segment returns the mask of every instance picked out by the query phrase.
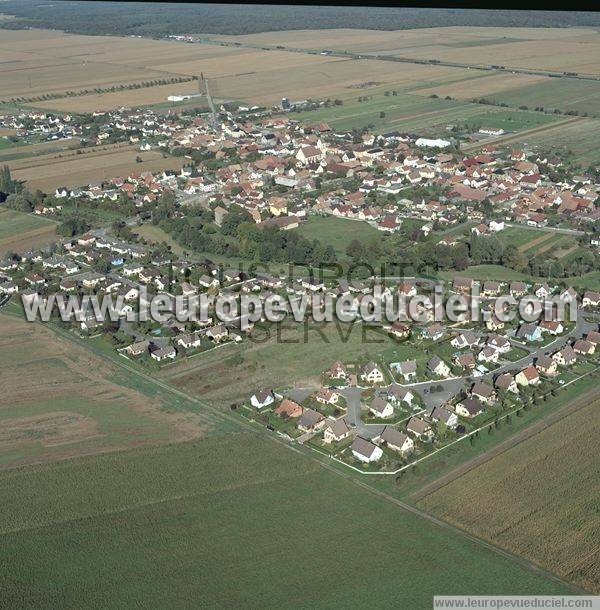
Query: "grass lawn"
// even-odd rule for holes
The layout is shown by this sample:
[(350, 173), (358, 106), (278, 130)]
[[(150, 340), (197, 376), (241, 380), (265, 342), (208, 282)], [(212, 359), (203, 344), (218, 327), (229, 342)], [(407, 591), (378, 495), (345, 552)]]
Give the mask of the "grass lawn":
[(527, 275), (500, 265), (474, 265), (463, 271), (458, 272), (454, 271), (448, 272), (443, 272), (439, 274), (441, 278), (450, 281), (455, 277), (466, 277), (478, 280), (486, 280), (493, 279), (499, 281), (512, 281), (516, 280), (533, 281), (533, 279)]
[(134, 227), (133, 232), (138, 234), (148, 242), (153, 243), (160, 243), (164, 242), (171, 247), (173, 253), (179, 256), (183, 256), (184, 248), (179, 244), (167, 233), (164, 230), (157, 226), (149, 224), (144, 224), (138, 227)]
[[(451, 531), (439, 527), (335, 475), (304, 456), (289, 451), (258, 434), (244, 433), (216, 439), (91, 457), (0, 473), (0, 490), (3, 500), (0, 529), (3, 552), (12, 560), (0, 576), (3, 604), (10, 608), (143, 607), (303, 607), (396, 606), (418, 609), (431, 607), (433, 594), (566, 594), (569, 590)], [(372, 553), (378, 561), (364, 561)]]
[(338, 257), (345, 257), (346, 247), (355, 239), (367, 244), (375, 240), (380, 240), (383, 234), (366, 222), (337, 218), (329, 216), (310, 216), (306, 223), (300, 226), (296, 231), (308, 239), (312, 240), (316, 239), (320, 241), (325, 245), (329, 245), (333, 246)]

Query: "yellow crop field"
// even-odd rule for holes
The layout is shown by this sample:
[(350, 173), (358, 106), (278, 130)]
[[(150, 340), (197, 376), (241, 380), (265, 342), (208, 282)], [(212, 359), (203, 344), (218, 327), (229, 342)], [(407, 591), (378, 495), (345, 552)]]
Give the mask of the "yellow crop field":
[[(85, 186), (91, 182), (108, 180), (114, 177), (127, 175), (132, 172), (153, 171), (168, 169), (178, 169), (183, 165), (184, 159), (177, 157), (163, 158), (162, 153), (153, 150), (141, 152), (133, 147), (110, 147), (96, 151), (87, 151), (79, 155), (73, 152), (46, 155), (7, 162), (14, 178), (26, 181), (26, 185), (30, 190), (39, 189), (46, 192), (52, 192), (55, 188), (63, 186), (70, 187)], [(139, 156), (143, 162), (135, 161)]]
[(585, 406), (440, 488), (420, 501), (419, 506), (439, 516), (530, 560), (595, 593), (600, 592), (600, 550), (597, 543), (600, 538), (600, 524), (597, 514), (597, 500), (600, 440), (600, 402), (587, 400)]

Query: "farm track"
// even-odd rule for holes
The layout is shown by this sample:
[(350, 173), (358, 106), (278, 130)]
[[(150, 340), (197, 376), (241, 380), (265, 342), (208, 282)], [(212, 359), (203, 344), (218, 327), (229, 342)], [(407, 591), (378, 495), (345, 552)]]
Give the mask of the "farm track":
[(411, 500), (418, 502), (454, 481), (473, 469), (480, 466), (510, 449), (538, 434), (549, 427), (580, 409), (589, 405), (600, 393), (598, 387), (578, 397), (570, 403), (541, 419), (482, 454), (460, 465), (435, 481), (430, 483), (411, 495)]
[[(275, 442), (293, 452), (305, 455), (316, 461), (323, 467), (369, 493), (379, 497), (425, 520), (434, 525), (503, 557), (529, 571), (542, 576), (575, 592), (586, 593), (586, 591), (564, 580), (534, 563), (511, 553), (492, 543), (469, 533), (465, 530), (409, 504), (366, 483), (354, 475), (340, 470), (323, 459), (316, 457), (313, 451), (303, 448), (299, 448), (274, 435), (262, 431), (263, 437)], [(132, 374), (138, 375), (162, 390), (169, 392), (194, 403), (218, 417), (234, 422), (242, 428), (255, 433), (259, 432), (255, 426), (236, 417), (168, 384), (140, 371), (117, 358), (111, 358), (106, 354), (96, 350), (91, 350), (98, 355)], [(64, 339), (85, 346), (85, 342), (76, 338), (67, 332), (53, 327), (54, 332)]]
[(551, 233), (547, 233), (540, 236), (535, 239), (524, 244), (518, 248), (518, 251), (522, 253), (525, 252), (546, 241), (553, 238), (553, 236)]
[(112, 155), (116, 152), (120, 152), (130, 150), (135, 150), (130, 144), (126, 143), (122, 145), (118, 144), (108, 150), (103, 150), (95, 151), (92, 149), (88, 152), (78, 154), (75, 152), (69, 152), (69, 154), (55, 153), (51, 153), (48, 155), (39, 155), (33, 158), (29, 162), (29, 158), (23, 159), (23, 163), (19, 163), (19, 160), (15, 161), (11, 169), (18, 170), (33, 169), (40, 167), (59, 164), (67, 162), (72, 159), (90, 159), (99, 158)]
[(465, 146), (460, 149), (464, 152), (469, 152), (480, 148), (487, 145), (505, 144), (509, 143), (520, 142), (528, 136), (555, 129), (559, 129), (564, 127), (584, 120), (584, 117), (575, 117), (521, 131), (516, 134), (509, 134), (506, 136), (501, 136), (492, 140), (488, 140)]

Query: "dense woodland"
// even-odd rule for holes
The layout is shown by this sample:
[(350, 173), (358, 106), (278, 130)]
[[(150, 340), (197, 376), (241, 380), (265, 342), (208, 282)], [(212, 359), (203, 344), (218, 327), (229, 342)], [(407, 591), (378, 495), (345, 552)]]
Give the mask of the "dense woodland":
[(600, 14), (545, 11), (518, 11), (361, 7), (337, 7), (234, 5), (166, 4), (161, 3), (63, 2), (41, 3), (30, 0), (8, 0), (2, 4), (2, 13), (14, 15), (16, 19), (0, 23), (1, 27), (13, 29), (36, 27), (66, 30), (70, 32), (93, 35), (133, 35), (161, 37), (170, 34), (224, 34), (235, 35), (280, 30), (348, 28), (361, 28), (387, 30), (448, 26), (545, 27), (600, 26)]

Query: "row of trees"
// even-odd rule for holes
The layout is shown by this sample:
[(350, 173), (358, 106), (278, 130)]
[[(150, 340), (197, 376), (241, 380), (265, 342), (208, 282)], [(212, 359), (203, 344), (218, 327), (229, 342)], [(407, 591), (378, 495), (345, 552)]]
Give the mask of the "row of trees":
[(173, 215), (174, 207), (172, 201), (163, 199), (153, 213), (153, 221), (185, 247), (197, 252), (240, 257), (253, 261), (286, 263), (291, 262), (302, 265), (313, 265), (336, 262), (337, 258), (333, 247), (324, 245), (318, 240), (308, 240), (297, 232), (283, 231), (276, 226), (262, 227), (258, 226), (247, 212), (238, 206), (232, 206), (219, 230), (212, 222), (212, 214), (206, 210), (199, 209), (193, 210), (184, 218), (178, 218)]

